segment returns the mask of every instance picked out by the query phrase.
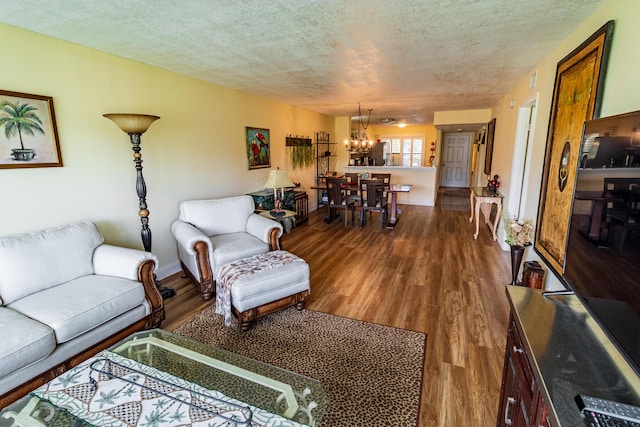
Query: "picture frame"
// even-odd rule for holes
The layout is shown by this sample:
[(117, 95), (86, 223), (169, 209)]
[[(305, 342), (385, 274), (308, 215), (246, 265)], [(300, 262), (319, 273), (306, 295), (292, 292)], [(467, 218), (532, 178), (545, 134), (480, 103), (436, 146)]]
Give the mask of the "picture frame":
[(614, 20), (607, 22), (579, 46), (558, 62), (548, 128), (542, 179), (537, 216), (534, 249), (554, 273), (559, 276), (563, 275), (573, 196), (578, 168), (581, 139), (585, 121), (599, 117), (606, 69), (614, 25)]
[(0, 169), (50, 167), (62, 167), (62, 160), (52, 97), (0, 90)]
[(261, 168), (270, 168), (270, 138), (269, 129), (249, 127), (246, 127), (246, 141), (245, 143), (249, 170)]
[(484, 174), (490, 176), (491, 176), (491, 169), (493, 152), (495, 129), (496, 119), (494, 118), (487, 124), (486, 137), (486, 148), (485, 155)]

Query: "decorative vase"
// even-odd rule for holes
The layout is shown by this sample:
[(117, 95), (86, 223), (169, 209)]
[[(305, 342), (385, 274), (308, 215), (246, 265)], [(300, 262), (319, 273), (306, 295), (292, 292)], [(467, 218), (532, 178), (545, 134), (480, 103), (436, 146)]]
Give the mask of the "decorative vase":
[(525, 246), (521, 245), (510, 245), (511, 260), (512, 280), (510, 285), (517, 286), (518, 284), (517, 279), (522, 260), (524, 254)]

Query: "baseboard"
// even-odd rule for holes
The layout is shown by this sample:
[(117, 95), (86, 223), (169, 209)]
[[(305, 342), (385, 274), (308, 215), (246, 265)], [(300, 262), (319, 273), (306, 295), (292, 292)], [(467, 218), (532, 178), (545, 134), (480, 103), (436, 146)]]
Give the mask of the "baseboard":
[(156, 270), (156, 275), (158, 280), (161, 280), (174, 274), (180, 271), (181, 271), (181, 266), (179, 261), (178, 261), (173, 262), (173, 263), (159, 267), (157, 271)]

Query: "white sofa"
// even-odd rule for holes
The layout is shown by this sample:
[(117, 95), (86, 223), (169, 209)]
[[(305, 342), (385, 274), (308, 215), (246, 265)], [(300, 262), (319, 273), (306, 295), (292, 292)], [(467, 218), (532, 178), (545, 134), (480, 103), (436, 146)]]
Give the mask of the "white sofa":
[(278, 222), (261, 216), (254, 213), (254, 202), (252, 196), (245, 195), (218, 199), (185, 201), (181, 203), (179, 218), (171, 225), (171, 231), (177, 242), (179, 258), (183, 269), (197, 287), (203, 298), (208, 301), (215, 293), (215, 278), (219, 267), (230, 262), (279, 249), (283, 228)]
[(31, 233), (0, 237), (0, 408), (4, 406), (96, 353), (135, 331), (159, 326), (164, 317), (163, 301), (155, 285), (156, 258), (152, 253), (104, 244), (103, 238), (94, 222), (83, 222)]

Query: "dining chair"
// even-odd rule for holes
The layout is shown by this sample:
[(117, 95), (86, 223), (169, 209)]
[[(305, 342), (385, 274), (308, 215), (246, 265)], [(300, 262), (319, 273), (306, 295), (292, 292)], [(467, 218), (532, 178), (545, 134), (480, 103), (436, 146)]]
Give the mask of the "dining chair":
[(327, 177), (326, 179), (327, 191), (329, 199), (328, 206), (330, 213), (329, 218), (334, 218), (333, 212), (340, 210), (344, 210), (344, 225), (348, 226), (348, 212), (350, 208), (352, 211), (352, 222), (354, 221), (355, 211), (355, 200), (351, 198), (346, 194), (347, 182), (347, 178), (339, 178)]
[(388, 214), (388, 193), (385, 187), (384, 181), (381, 179), (360, 179), (359, 183), (360, 197), (361, 203), (356, 207), (360, 212), (359, 216), (360, 220), (360, 227), (363, 227), (366, 223), (366, 212), (380, 212), (380, 231), (382, 229), (384, 222), (386, 222)]
[(347, 172), (344, 177), (347, 179), (347, 194), (357, 203), (359, 203), (359, 190), (358, 186), (359, 178), (359, 173), (353, 173)]
[(371, 179), (382, 179), (385, 186), (385, 187), (389, 187), (391, 177), (391, 173), (371, 173)]
[(359, 175), (358, 173), (354, 173), (348, 172), (344, 175), (348, 182), (348, 184), (352, 185), (357, 186), (357, 184), (359, 179)]

